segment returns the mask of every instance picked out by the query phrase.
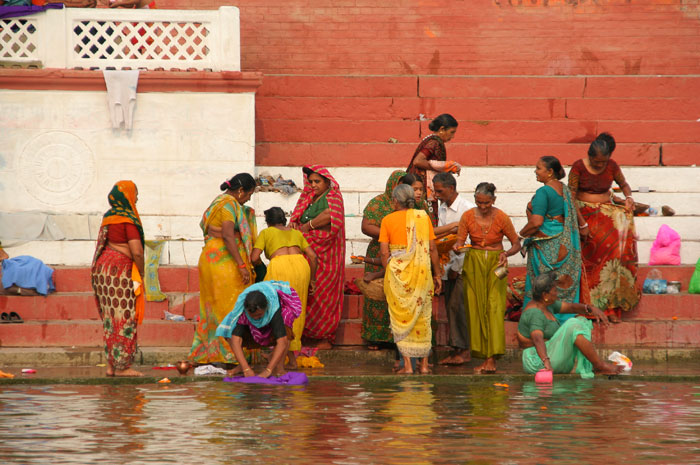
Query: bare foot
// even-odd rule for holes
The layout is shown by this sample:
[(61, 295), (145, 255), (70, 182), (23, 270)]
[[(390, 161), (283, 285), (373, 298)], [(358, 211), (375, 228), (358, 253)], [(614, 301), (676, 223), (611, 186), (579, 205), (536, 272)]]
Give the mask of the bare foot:
[(316, 348), (319, 350), (328, 350), (332, 349), (332, 346), (330, 342), (326, 340), (321, 340), (316, 344)]
[(231, 377), (239, 373), (242, 373), (242, 367), (239, 365), (232, 369), (227, 371), (227, 376)]
[(297, 362), (296, 357), (292, 351), (288, 351), (288, 356), (289, 362), (287, 363), (287, 367), (292, 370), (294, 370), (298, 369), (298, 365)]
[(131, 368), (128, 368), (124, 370), (115, 370), (114, 375), (114, 376), (121, 377), (144, 377), (143, 373), (142, 373)]
[(617, 324), (622, 322), (621, 318), (613, 314), (612, 315), (608, 315), (608, 319), (610, 323)]
[(287, 372), (282, 368), (280, 368), (274, 371), (273, 376), (278, 377), (285, 375)]
[(395, 371), (396, 374), (413, 374), (413, 372), (409, 365), (408, 369), (405, 367)]
[(111, 377), (115, 376), (114, 370), (111, 368), (109, 368), (106, 372), (106, 376)]

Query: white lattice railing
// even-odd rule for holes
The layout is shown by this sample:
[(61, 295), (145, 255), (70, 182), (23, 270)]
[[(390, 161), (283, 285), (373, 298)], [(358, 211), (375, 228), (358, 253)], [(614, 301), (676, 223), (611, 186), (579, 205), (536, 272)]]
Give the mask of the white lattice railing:
[(107, 68), (186, 69), (240, 71), (240, 49), (239, 10), (235, 7), (222, 7), (207, 11), (142, 9), (132, 10), (66, 8), (61, 10), (53, 10), (18, 18), (0, 19), (0, 63), (34, 64), (46, 68)]

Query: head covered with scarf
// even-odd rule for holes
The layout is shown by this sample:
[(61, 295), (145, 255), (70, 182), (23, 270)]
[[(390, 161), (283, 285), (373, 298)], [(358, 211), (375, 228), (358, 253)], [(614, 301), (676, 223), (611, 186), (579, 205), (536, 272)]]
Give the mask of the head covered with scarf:
[(100, 228), (101, 229), (108, 225), (114, 224), (129, 223), (134, 225), (139, 232), (142, 245), (144, 244), (144, 236), (143, 229), (139, 214), (136, 208), (136, 203), (138, 192), (136, 185), (131, 180), (123, 180), (117, 182), (113, 187), (108, 196), (108, 200), (111, 208), (104, 214)]

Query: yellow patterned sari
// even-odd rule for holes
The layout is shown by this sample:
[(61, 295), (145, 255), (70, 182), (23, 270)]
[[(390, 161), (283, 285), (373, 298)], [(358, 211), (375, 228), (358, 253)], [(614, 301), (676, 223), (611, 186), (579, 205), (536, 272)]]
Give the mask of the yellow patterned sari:
[[(392, 333), (399, 350), (403, 356), (420, 358), (428, 356), (431, 349), (431, 324), (433, 285), (429, 250), (430, 234), (430, 219), (426, 212), (409, 208), (406, 212), (406, 230), (408, 247), (390, 244), (391, 255), (384, 281), (384, 289), (389, 309)], [(393, 214), (385, 217), (386, 221)]]
[(223, 238), (208, 235), (209, 226), (220, 228), (225, 221), (234, 222), (236, 232), (235, 238), (239, 253), (244, 260), (254, 282), (254, 272), (249, 258), (257, 233), (254, 210), (238, 203), (231, 195), (221, 194), (212, 203), (203, 216), (200, 226), (204, 234), (205, 243), (199, 259), (200, 315), (188, 360), (199, 364), (220, 362), (225, 363), (235, 363), (236, 359), (226, 339), (222, 337), (216, 337), (215, 333), (220, 322), (233, 308), (239, 295), (247, 286), (243, 283), (238, 266), (226, 247)]

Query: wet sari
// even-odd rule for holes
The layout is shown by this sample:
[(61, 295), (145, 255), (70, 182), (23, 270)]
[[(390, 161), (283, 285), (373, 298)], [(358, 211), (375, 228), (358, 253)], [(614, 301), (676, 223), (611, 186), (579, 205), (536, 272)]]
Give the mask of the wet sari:
[(105, 354), (109, 365), (117, 370), (125, 370), (132, 365), (137, 348), (137, 325), (142, 322), (145, 304), (142, 278), (135, 264), (131, 258), (107, 246), (107, 235), (110, 225), (126, 223), (134, 225), (138, 230), (142, 246), (144, 242), (144, 235), (140, 217), (135, 205), (137, 192), (135, 184), (131, 181), (118, 181), (111, 190), (108, 197), (111, 208), (104, 214), (99, 233), (91, 270), (91, 278), (99, 315), (103, 322), (103, 337), (105, 345)]
[(228, 250), (222, 237), (214, 237), (208, 233), (210, 225), (220, 228), (226, 220), (235, 224), (235, 240), (239, 254), (245, 263), (253, 282), (255, 275), (249, 258), (257, 232), (254, 209), (239, 204), (233, 196), (225, 193), (218, 196), (204, 213), (200, 225), (204, 235), (205, 243), (199, 258), (200, 314), (188, 359), (196, 364), (215, 363), (235, 363), (236, 359), (226, 338), (216, 336), (216, 330), (222, 320), (233, 308), (239, 295), (247, 286), (243, 281), (237, 264)]
[[(582, 267), (581, 248), (576, 209), (568, 186), (563, 186), (564, 212), (564, 223), (559, 222), (547, 214), (539, 230), (541, 236), (530, 237), (525, 239), (523, 246), (527, 252), (527, 269), (523, 307), (527, 305), (532, 298), (532, 283), (535, 277), (550, 271), (555, 271), (557, 275), (557, 287), (559, 298), (562, 302), (576, 303), (588, 301), (586, 281), (585, 276), (582, 282)], [(574, 316), (574, 314), (554, 314), (561, 323)], [(553, 189), (548, 186), (544, 186), (539, 189)]]
[[(391, 254), (384, 280), (384, 290), (388, 304), (393, 337), (402, 356), (422, 358), (429, 355), (432, 345), (432, 334), (431, 325), (433, 286), (429, 248), (431, 227), (429, 216), (422, 210), (407, 209), (405, 213), (406, 241), (408, 246), (389, 243)], [(399, 211), (385, 217), (384, 222), (400, 220), (404, 211)], [(392, 215), (399, 215), (394, 219)]]
[[(364, 340), (372, 342), (393, 342), (390, 326), (390, 320), (387, 302), (375, 300), (364, 296), (363, 301), (362, 331), (361, 336)], [(380, 228), (382, 219), (394, 211), (392, 203), (392, 192), (402, 178), (408, 173), (398, 170), (393, 172), (387, 181), (385, 191), (371, 200), (364, 209), (363, 216), (370, 223)], [(380, 247), (377, 239), (372, 238), (367, 248), (366, 257), (371, 258), (380, 258)], [(372, 273), (382, 270), (381, 266), (365, 263), (364, 273)]]
[[(308, 338), (327, 340), (332, 343), (335, 339), (335, 334), (339, 324), (343, 302), (343, 290), (345, 271), (345, 217), (343, 200), (339, 185), (326, 168), (319, 165), (309, 165), (308, 168), (329, 180), (330, 186), (324, 196), (316, 201), (327, 202), (331, 218), (330, 227), (312, 229), (303, 235), (318, 257), (318, 266), (316, 272), (316, 291), (308, 296), (306, 316), (303, 335)], [(301, 217), (313, 219), (308, 213), (317, 209), (313, 198), (314, 192), (308, 180), (308, 176), (304, 173), (304, 187), (290, 219), (290, 226), (297, 229), (303, 221)]]

